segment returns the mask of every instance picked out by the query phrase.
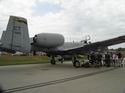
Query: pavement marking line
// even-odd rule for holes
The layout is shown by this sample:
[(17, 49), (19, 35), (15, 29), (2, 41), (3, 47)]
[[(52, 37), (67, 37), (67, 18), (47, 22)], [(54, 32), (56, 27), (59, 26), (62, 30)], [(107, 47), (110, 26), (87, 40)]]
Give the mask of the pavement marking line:
[(110, 68), (112, 69), (102, 70), (104, 71), (99, 71), (91, 73), (80, 75), (75, 76), (67, 78), (56, 80), (51, 81), (47, 82), (40, 83), (29, 85), (24, 86), (20, 87), (13, 88), (4, 90), (4, 93), (13, 93), (14, 92), (21, 91), (34, 88), (42, 87), (52, 85), (66, 82), (78, 79), (88, 77), (99, 74), (103, 73), (117, 69), (119, 68)]

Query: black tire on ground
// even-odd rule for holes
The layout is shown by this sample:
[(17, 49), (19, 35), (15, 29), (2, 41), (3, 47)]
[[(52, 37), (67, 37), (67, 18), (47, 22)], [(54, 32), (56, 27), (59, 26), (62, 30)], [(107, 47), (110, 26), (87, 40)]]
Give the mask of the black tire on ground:
[(56, 64), (55, 60), (51, 59), (51, 61), (50, 61), (52, 65), (55, 65)]
[(80, 66), (80, 62), (79, 61), (75, 61), (73, 64), (74, 67), (79, 68)]

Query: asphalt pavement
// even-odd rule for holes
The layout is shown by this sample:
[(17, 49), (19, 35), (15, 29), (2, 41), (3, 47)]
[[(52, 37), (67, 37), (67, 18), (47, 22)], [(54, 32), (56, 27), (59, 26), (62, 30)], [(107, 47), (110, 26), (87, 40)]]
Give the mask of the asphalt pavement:
[(96, 68), (85, 68), (83, 67), (79, 68), (75, 68), (73, 67), (71, 62), (66, 62), (63, 64), (59, 63), (56, 65), (52, 65), (48, 63), (46, 64), (19, 65), (11, 66), (1, 66), (0, 69), (0, 84), (3, 88), (5, 92), (6, 93), (125, 93), (125, 69), (124, 67), (118, 68), (111, 67), (107, 68), (108, 67)]

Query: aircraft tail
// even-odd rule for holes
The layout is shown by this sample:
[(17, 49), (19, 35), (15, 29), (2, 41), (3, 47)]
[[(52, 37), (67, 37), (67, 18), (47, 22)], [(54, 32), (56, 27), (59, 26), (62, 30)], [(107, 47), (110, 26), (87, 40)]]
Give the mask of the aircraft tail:
[(9, 21), (5, 32), (4, 30), (3, 32), (1, 40), (1, 45), (0, 47), (5, 50), (14, 51), (26, 52), (30, 52), (30, 47), (31, 49), (29, 35), (28, 31), (28, 27), (27, 20), (25, 18), (13, 16), (10, 16)]

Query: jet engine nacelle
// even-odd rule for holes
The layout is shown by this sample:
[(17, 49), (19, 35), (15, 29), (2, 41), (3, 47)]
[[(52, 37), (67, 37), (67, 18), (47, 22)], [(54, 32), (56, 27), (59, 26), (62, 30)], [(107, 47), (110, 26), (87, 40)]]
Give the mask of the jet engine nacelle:
[(34, 44), (44, 48), (44, 47), (47, 48), (51, 48), (60, 46), (64, 44), (64, 36), (63, 36), (59, 34), (46, 33), (43, 33), (35, 35), (35, 37), (33, 39)]

